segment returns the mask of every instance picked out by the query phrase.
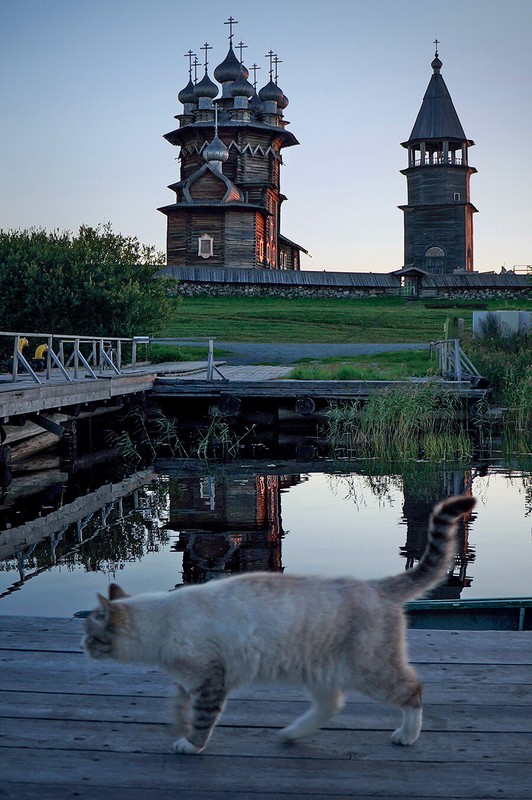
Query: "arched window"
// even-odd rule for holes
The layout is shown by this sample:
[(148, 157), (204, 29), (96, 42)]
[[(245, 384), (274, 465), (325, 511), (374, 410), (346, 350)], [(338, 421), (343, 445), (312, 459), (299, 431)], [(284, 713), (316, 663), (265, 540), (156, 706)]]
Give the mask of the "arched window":
[(425, 268), (433, 272), (443, 272), (445, 253), (443, 249), (437, 246), (431, 246), (425, 253), (424, 260), (423, 258)]

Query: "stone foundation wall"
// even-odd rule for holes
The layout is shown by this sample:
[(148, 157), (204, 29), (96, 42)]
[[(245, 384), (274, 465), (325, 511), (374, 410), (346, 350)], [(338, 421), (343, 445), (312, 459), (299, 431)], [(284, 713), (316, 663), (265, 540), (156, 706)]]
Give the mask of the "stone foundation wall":
[[(357, 299), (365, 297), (400, 296), (400, 287), (394, 289), (375, 287), (368, 288), (322, 287), (245, 284), (195, 282), (182, 280), (177, 283), (173, 294), (184, 296), (243, 297), (277, 297), (293, 299), (299, 298), (348, 299)], [(529, 299), (532, 295), (532, 286), (523, 289), (509, 288), (454, 288), (446, 287), (421, 289), (419, 299), (430, 298), (474, 300), (501, 299)]]

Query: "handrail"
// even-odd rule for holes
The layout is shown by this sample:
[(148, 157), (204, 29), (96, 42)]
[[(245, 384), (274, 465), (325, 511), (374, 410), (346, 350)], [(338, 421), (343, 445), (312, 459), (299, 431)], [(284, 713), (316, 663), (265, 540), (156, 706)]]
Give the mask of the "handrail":
[(434, 349), (438, 358), (438, 367), (440, 376), (447, 379), (458, 381), (476, 379), (481, 377), (480, 373), (462, 349), (458, 339), (448, 339), (431, 343), (431, 350)]
[[(84, 378), (96, 379), (110, 373), (120, 376), (126, 370), (135, 370), (138, 365), (138, 345), (163, 344), (173, 346), (197, 344), (206, 345), (208, 349), (207, 364), (207, 380), (213, 380), (214, 371), (223, 377), (214, 364), (214, 345), (215, 337), (152, 337), (148, 336), (116, 337), (26, 332), (0, 331), (0, 337), (12, 338), (13, 342), (10, 371), (12, 382), (16, 382), (23, 371), (38, 385), (51, 378), (54, 366), (60, 371), (64, 379), (70, 382)], [(38, 340), (45, 348), (41, 358), (31, 358), (25, 351), (29, 345), (28, 339)], [(123, 365), (123, 347), (131, 347), (131, 364)], [(40, 378), (38, 372), (44, 372)]]

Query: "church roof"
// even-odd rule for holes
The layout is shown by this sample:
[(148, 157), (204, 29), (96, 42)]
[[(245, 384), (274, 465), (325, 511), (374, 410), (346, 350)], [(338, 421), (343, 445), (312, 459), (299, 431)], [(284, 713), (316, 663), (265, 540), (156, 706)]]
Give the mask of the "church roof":
[(473, 144), (466, 136), (444, 80), (440, 73), (442, 63), (436, 55), (431, 65), (434, 71), (429, 83), (413, 128), (408, 141), (403, 143), (403, 147), (415, 142), (431, 140), (456, 140)]

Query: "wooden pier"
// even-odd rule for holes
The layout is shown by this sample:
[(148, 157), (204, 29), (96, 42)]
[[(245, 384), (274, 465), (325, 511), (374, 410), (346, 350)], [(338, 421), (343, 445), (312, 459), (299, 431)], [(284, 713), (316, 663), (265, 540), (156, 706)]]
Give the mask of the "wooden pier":
[[(222, 361), (217, 363), (223, 370), (214, 380), (207, 380), (206, 364), (201, 362), (177, 362), (158, 365), (148, 365), (117, 375), (108, 374), (105, 378), (90, 379), (86, 377), (69, 382), (59, 376), (38, 386), (28, 379), (15, 382), (0, 379), (0, 422), (8, 423), (10, 419), (24, 415), (35, 416), (60, 409), (70, 409), (89, 404), (96, 405), (115, 401), (124, 396), (146, 392), (157, 398), (197, 398), (218, 399), (223, 396), (242, 398), (272, 398), (276, 399), (309, 398), (316, 400), (345, 400), (368, 397), (374, 390), (422, 383), (424, 379), (409, 381), (313, 381), (281, 379), (292, 370), (286, 366), (224, 366)], [(482, 397), (486, 391), (472, 387), (470, 381), (455, 381), (439, 380), (442, 390), (470, 398)]]
[(169, 680), (154, 669), (121, 667), (109, 661), (90, 661), (80, 652), (81, 620), (56, 619), (0, 616), (0, 739), (2, 775), (0, 798), (13, 800), (78, 798), (92, 800), (109, 796), (116, 800), (269, 800), (373, 798), (472, 798), (530, 799), (532, 782), (532, 633), (495, 632), (409, 631), (411, 656), (424, 681), (425, 725), (416, 746), (403, 748), (392, 745), (389, 738), (399, 719), (398, 711), (352, 694), (344, 712), (307, 740), (289, 746), (276, 741), (276, 731), (301, 712), (305, 699), (299, 691), (288, 689), (249, 689), (231, 699), (205, 755), (180, 757), (172, 752), (172, 731), (165, 723)]

